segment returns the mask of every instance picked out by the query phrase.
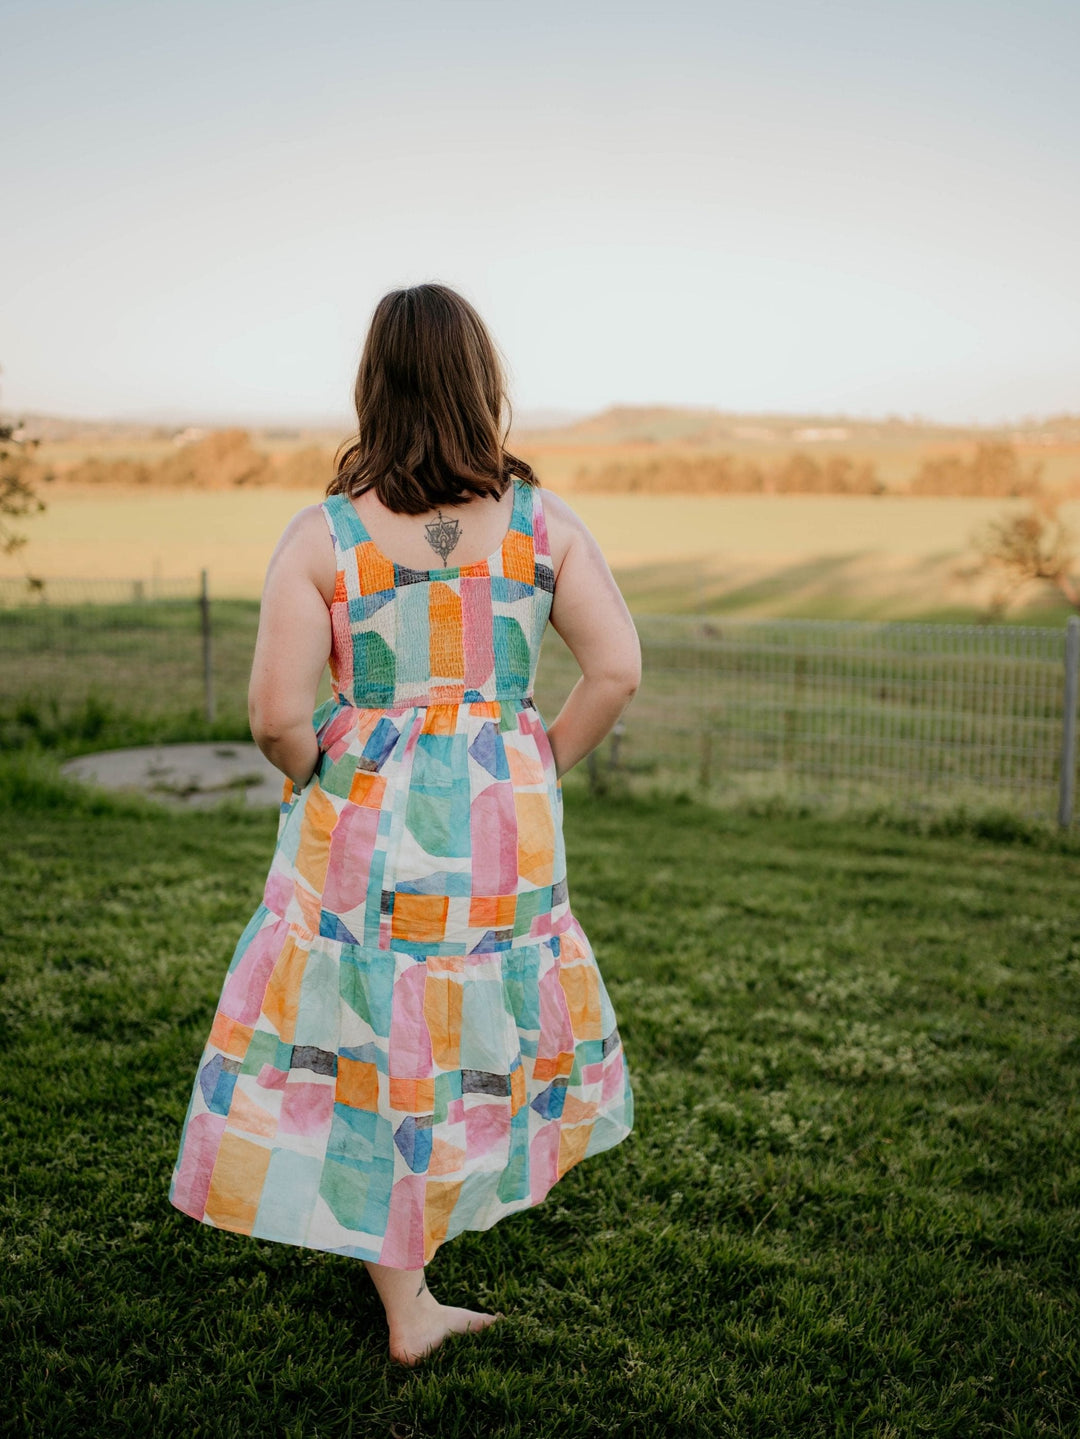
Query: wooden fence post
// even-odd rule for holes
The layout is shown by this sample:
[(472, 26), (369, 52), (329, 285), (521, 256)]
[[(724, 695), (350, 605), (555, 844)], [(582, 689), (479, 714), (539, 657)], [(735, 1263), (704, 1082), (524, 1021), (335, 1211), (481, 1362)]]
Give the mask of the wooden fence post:
[(1063, 724), (1059, 792), (1058, 825), (1063, 829), (1071, 825), (1074, 803), (1077, 726), (1078, 678), (1080, 676), (1080, 616), (1072, 615), (1067, 621), (1064, 664)]
[(205, 715), (208, 724), (213, 724), (215, 713), (215, 705), (213, 683), (211, 626), (210, 621), (210, 604), (208, 584), (208, 571), (202, 568), (201, 575), (200, 608), (201, 620)]

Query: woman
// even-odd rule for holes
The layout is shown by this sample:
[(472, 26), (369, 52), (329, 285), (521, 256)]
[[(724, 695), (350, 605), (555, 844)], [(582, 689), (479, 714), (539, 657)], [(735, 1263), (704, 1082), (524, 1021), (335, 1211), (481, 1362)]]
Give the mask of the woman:
[[(170, 1190), (173, 1205), (211, 1227), (362, 1258), (385, 1306), (392, 1358), (413, 1365), (451, 1333), (480, 1329), (501, 1316), (439, 1304), (426, 1286), (424, 1267), (444, 1240), (539, 1203), (569, 1167), (622, 1141), (633, 1127), (633, 1096), (614, 1014), (589, 944), (568, 903), (560, 778), (604, 738), (634, 693), (641, 673), (637, 633), (602, 554), (584, 525), (503, 445), (504, 382), (494, 346), (474, 309), (451, 289), (430, 283), (386, 295), (375, 309), (356, 380), (357, 437), (339, 456), (326, 501), (302, 510), (287, 527), (268, 565), (249, 694), (250, 728), (260, 748), (286, 776), (275, 851), (261, 902), (238, 941), (195, 1081)], [(579, 662), (583, 674), (549, 729), (530, 699), (541, 640), (549, 619)], [(334, 696), (312, 715), (316, 691), (329, 657)]]

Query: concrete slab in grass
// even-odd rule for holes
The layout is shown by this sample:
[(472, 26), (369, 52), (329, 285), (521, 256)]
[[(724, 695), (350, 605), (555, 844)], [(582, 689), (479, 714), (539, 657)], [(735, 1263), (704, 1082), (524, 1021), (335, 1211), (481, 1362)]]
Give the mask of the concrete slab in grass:
[(118, 791), (135, 791), (171, 804), (187, 807), (204, 807), (239, 797), (250, 807), (279, 805), (285, 776), (270, 763), (253, 742), (219, 742), (157, 745), (87, 754), (66, 762), (61, 770), (74, 779)]

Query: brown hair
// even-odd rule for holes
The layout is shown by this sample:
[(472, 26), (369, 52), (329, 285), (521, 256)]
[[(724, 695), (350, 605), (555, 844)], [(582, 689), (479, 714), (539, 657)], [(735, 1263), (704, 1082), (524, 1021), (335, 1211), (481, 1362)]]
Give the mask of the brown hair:
[[(497, 350), (478, 314), (464, 298), (444, 285), (429, 283), (387, 293), (375, 307), (359, 367), (354, 390), (358, 434), (339, 449), (327, 494), (359, 495), (372, 488), (387, 509), (413, 515), (482, 495), (502, 496), (515, 474), (529, 484), (539, 484), (530, 466), (503, 447), (511, 418), (504, 377)], [(507, 417), (506, 428), (499, 431), (504, 409)]]

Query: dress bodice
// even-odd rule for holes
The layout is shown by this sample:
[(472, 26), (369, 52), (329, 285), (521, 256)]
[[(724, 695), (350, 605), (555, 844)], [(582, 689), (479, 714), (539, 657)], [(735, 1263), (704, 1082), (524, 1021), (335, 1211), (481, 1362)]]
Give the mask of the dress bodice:
[(330, 495), (321, 505), (333, 539), (337, 564), (336, 587), (331, 607), (332, 641), (330, 667), (335, 699), (362, 708), (474, 703), (495, 700), (521, 700), (530, 696), (554, 590), (554, 574), (539, 488), (514, 477), (514, 499), (509, 527), (499, 548), (485, 559), (468, 565), (429, 570), (412, 569), (390, 560), (375, 544), (347, 495)]

